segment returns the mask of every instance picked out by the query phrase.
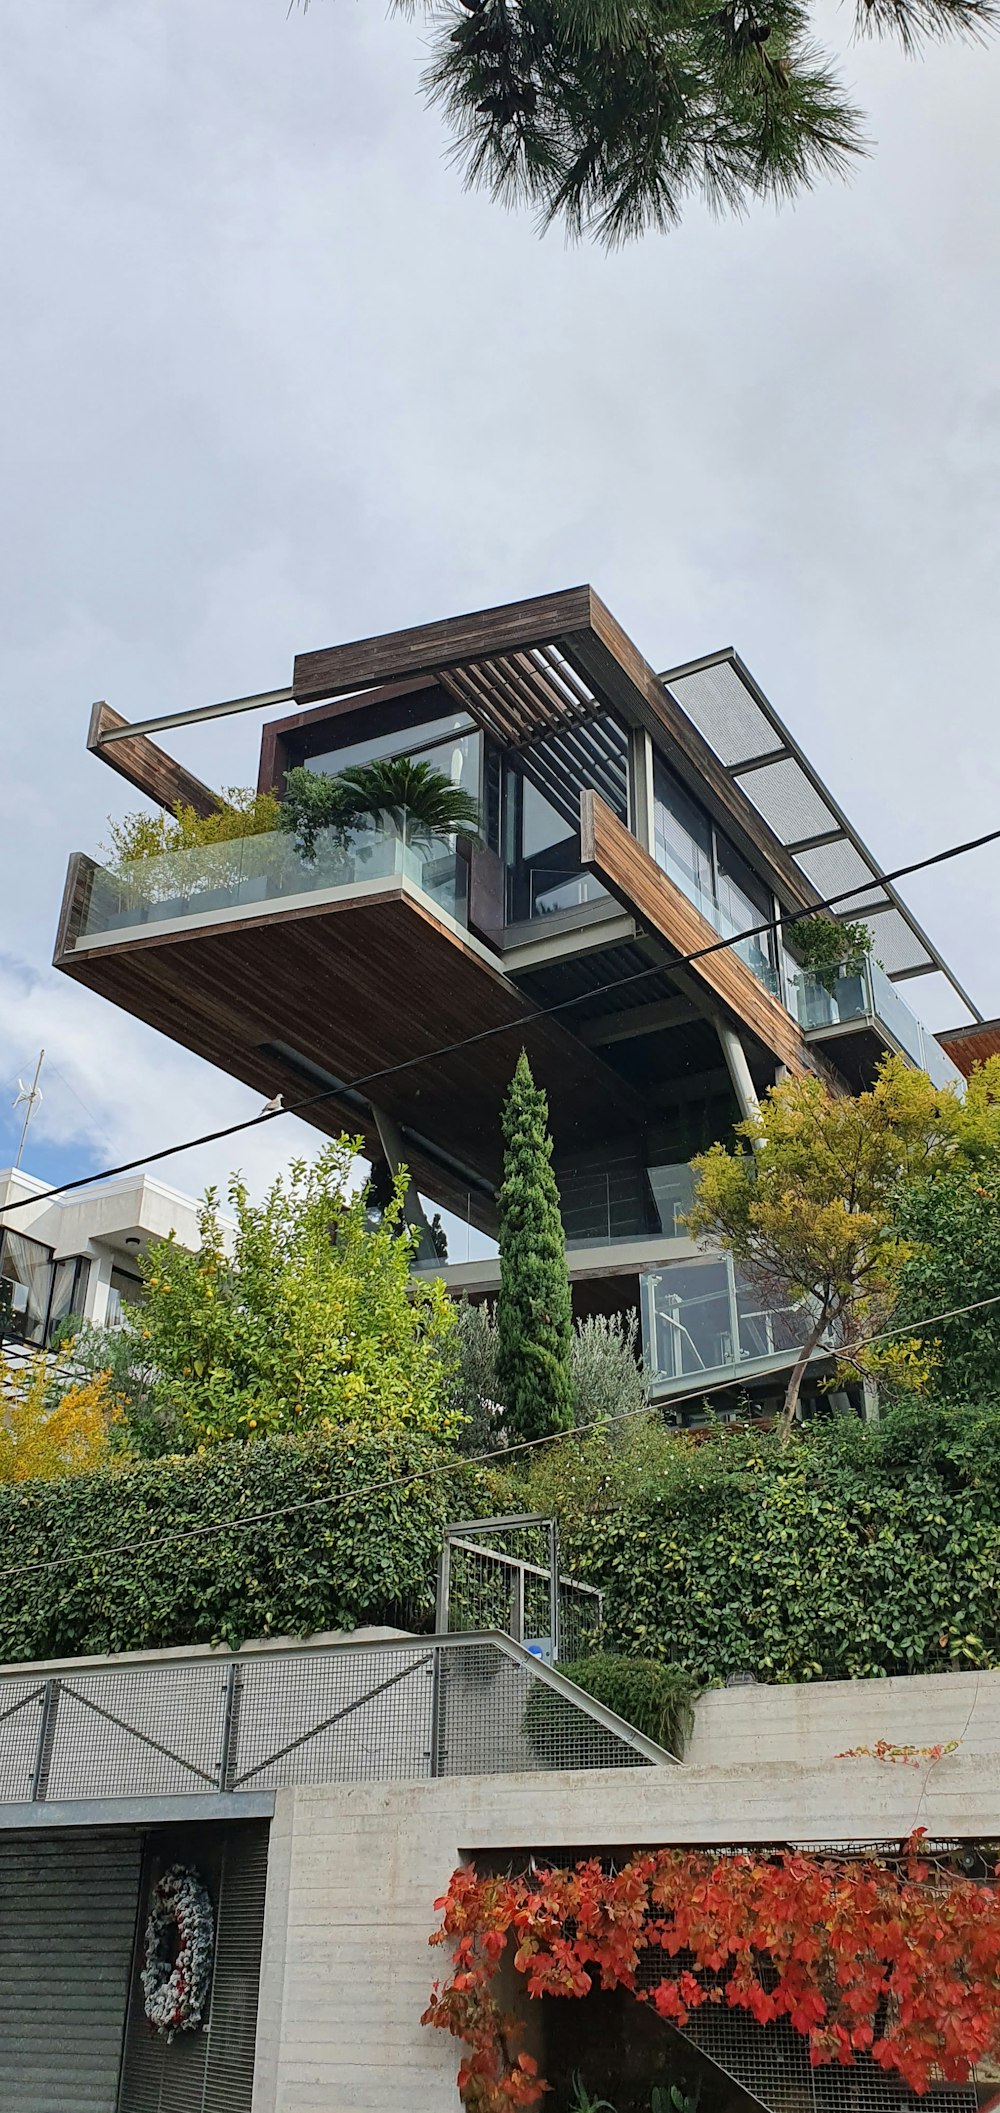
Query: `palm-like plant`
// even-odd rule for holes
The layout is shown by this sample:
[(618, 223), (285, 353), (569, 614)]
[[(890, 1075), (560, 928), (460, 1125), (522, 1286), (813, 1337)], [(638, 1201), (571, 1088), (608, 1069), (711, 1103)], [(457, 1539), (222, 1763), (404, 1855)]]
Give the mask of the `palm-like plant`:
[(477, 837), (481, 826), (480, 803), (427, 762), (402, 757), (375, 761), (344, 770), (333, 782), (356, 794), (360, 810), (375, 819), (389, 820), (401, 835), (412, 841), (460, 834)]
[(455, 835), (479, 836), (481, 825), (480, 803), (430, 764), (403, 757), (354, 766), (333, 776), (300, 767), (287, 773), (280, 825), (294, 834), (297, 848), (307, 859), (315, 856), (318, 832), (330, 829), (344, 842), (349, 832), (372, 821), (388, 821), (410, 843)]

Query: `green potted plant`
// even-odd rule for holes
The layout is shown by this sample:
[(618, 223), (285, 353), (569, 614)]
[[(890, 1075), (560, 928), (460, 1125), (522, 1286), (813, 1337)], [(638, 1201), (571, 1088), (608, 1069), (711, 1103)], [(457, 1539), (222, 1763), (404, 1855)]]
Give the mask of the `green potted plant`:
[(800, 962), (834, 1003), (826, 1021), (808, 1020), (803, 1025), (831, 1024), (837, 1018), (851, 1018), (866, 1010), (863, 981), (872, 943), (868, 928), (861, 922), (839, 921), (821, 914), (794, 923), (789, 935)]

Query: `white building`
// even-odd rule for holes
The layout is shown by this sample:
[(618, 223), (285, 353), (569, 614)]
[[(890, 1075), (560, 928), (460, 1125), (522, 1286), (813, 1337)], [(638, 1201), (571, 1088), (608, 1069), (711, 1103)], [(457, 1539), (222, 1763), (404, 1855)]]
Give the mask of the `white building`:
[(197, 1201), (142, 1173), (121, 1177), (62, 1195), (23, 1170), (0, 1171), (0, 1328), (16, 1341), (46, 1346), (58, 1325), (72, 1315), (97, 1325), (116, 1323), (123, 1305), (135, 1300), (141, 1289), (140, 1257), (149, 1244), (172, 1234), (181, 1248), (194, 1252), (199, 1244)]

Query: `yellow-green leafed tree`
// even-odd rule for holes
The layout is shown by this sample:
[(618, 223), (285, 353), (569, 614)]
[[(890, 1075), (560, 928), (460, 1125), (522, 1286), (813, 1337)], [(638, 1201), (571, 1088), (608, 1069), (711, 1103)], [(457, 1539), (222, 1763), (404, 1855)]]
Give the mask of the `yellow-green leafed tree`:
[(18, 1483), (34, 1479), (51, 1479), (86, 1473), (106, 1465), (109, 1457), (109, 1431), (116, 1414), (106, 1374), (100, 1373), (67, 1385), (40, 1354), (29, 1366), (17, 1366), (5, 1360), (0, 1371), (0, 1483)]
[[(857, 1363), (866, 1338), (887, 1327), (895, 1305), (902, 1267), (912, 1251), (894, 1223), (893, 1208), (898, 1187), (930, 1172), (953, 1153), (963, 1120), (961, 1104), (952, 1090), (936, 1088), (926, 1075), (893, 1058), (884, 1061), (873, 1089), (854, 1096), (836, 1097), (817, 1076), (782, 1083), (767, 1094), (757, 1114), (735, 1126), (745, 1148), (732, 1152), (718, 1144), (694, 1160), (697, 1199), (687, 1222), (695, 1235), (712, 1237), (732, 1253), (745, 1277), (773, 1304), (803, 1303), (804, 1334), (801, 1350), (789, 1377), (781, 1419), (781, 1436), (788, 1438), (809, 1359), (821, 1342)], [(899, 1359), (912, 1381), (920, 1377), (920, 1346), (900, 1346)]]
[(366, 1191), (352, 1186), (354, 1161), (362, 1142), (344, 1137), (327, 1147), (312, 1164), (296, 1160), (257, 1205), (238, 1176), (229, 1183), (228, 1204), (237, 1228), (228, 1246), (213, 1191), (202, 1207), (200, 1249), (192, 1255), (168, 1240), (152, 1247), (144, 1261), (145, 1300), (124, 1319), (141, 1384), (123, 1388), (129, 1441), (143, 1454), (190, 1450), (224, 1440), (353, 1423), (360, 1429), (413, 1431), (443, 1440), (462, 1422), (451, 1406), (451, 1367), (457, 1360), (454, 1310), (440, 1282), (411, 1275), (414, 1238), (402, 1222), (407, 1177), (401, 1172), (380, 1223), (370, 1223)]

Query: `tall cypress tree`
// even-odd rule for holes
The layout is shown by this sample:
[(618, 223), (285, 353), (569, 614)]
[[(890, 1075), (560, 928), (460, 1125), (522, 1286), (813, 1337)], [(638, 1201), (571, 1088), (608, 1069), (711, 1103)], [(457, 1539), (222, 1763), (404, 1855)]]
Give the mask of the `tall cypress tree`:
[(498, 1199), (501, 1280), (497, 1311), (497, 1377), (511, 1437), (528, 1439), (572, 1426), (573, 1412), (569, 1359), (572, 1330), (570, 1293), (558, 1192), (553, 1174), (546, 1094), (535, 1086), (526, 1055), (522, 1049), (503, 1111), (504, 1175)]

